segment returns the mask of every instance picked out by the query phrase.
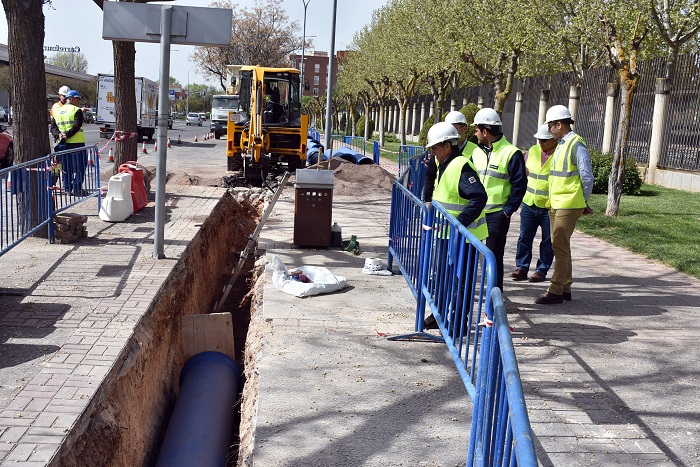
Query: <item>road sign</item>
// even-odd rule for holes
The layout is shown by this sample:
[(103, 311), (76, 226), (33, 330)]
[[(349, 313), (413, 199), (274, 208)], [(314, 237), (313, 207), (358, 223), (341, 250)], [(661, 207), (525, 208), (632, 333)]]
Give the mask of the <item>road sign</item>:
[(169, 100), (174, 101), (175, 99), (175, 91), (174, 89), (170, 89), (169, 92)]

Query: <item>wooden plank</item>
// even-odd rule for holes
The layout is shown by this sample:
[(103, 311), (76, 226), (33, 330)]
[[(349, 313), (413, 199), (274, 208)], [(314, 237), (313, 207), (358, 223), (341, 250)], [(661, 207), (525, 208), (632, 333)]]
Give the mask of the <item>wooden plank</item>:
[(233, 336), (233, 332), (232, 317), (230, 313), (212, 313), (210, 314), (201, 314), (182, 316), (182, 346), (185, 359), (202, 352), (209, 351), (216, 351), (225, 354), (235, 360), (235, 352)]

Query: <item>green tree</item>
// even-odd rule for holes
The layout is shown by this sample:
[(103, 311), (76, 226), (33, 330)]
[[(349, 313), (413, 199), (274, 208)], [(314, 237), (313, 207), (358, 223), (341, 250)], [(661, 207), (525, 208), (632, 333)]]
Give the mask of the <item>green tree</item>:
[(656, 25), (661, 37), (666, 44), (668, 51), (665, 77), (673, 82), (676, 72), (676, 64), (680, 51), (684, 45), (696, 38), (700, 29), (700, 6), (697, 0), (672, 1), (666, 0), (650, 0), (650, 8), (651, 16)]
[(82, 53), (62, 52), (57, 52), (46, 60), (49, 65), (60, 67), (80, 73), (87, 73), (88, 65), (88, 61)]

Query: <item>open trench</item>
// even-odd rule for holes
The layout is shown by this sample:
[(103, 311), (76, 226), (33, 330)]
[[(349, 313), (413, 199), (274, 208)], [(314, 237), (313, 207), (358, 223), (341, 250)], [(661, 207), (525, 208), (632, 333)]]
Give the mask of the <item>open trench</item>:
[[(238, 190), (225, 194), (204, 223), (141, 319), (128, 343), (117, 358), (115, 364), (53, 459), (50, 465), (81, 466), (108, 465), (130, 466), (155, 464), (179, 390), (178, 379), (185, 360), (182, 348), (181, 316), (212, 311), (258, 222), (263, 208), (261, 190)], [(255, 255), (251, 253), (221, 311), (232, 313), (236, 362), (244, 373), (244, 384), (234, 425), (227, 465), (245, 465), (252, 448), (253, 418), (257, 392), (257, 383), (254, 364), (261, 342), (263, 328), (254, 318), (257, 309), (261, 309), (264, 280), (264, 260), (255, 261)]]

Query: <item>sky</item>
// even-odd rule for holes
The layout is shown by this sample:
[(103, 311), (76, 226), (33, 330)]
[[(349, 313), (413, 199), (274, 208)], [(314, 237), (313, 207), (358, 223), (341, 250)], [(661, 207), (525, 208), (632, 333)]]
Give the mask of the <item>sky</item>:
[[(102, 39), (102, 10), (91, 0), (52, 0), (53, 8), (44, 5), (45, 25), (45, 46), (78, 47), (88, 62), (88, 73), (94, 75), (98, 73), (113, 73), (112, 43)], [(385, 5), (390, 0), (337, 0), (335, 51), (343, 50), (352, 43), (353, 35), (372, 20), (372, 11)], [(330, 51), (332, 26), (333, 0), (309, 0), (306, 12), (306, 37), (314, 41), (314, 50)], [(170, 76), (174, 77), (185, 87), (188, 82), (200, 84), (206, 82), (189, 58), (195, 47), (173, 44), (171, 48)], [(157, 81), (160, 74), (160, 44), (136, 43), (135, 74)], [(299, 25), (299, 37), (303, 36), (304, 2), (300, 0), (281, 0), (290, 22), (297, 21)], [(150, 4), (162, 4), (205, 7), (209, 6), (210, 0), (178, 0), (171, 2), (154, 2)], [(0, 3), (0, 43), (7, 44), (7, 23), (4, 9)], [(255, 4), (255, 0), (233, 0), (233, 3), (245, 8)], [(70, 21), (71, 27), (60, 27), (65, 20)], [(45, 52), (46, 57), (53, 52)]]

